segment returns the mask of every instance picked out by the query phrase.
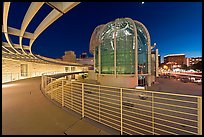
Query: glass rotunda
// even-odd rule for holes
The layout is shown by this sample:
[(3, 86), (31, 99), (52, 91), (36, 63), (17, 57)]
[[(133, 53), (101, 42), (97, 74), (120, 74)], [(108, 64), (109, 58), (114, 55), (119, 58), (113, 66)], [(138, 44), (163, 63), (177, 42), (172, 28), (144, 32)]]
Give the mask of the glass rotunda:
[[(151, 75), (150, 66), (151, 56), (150, 37), (148, 32), (145, 26), (141, 23), (135, 20), (128, 18), (120, 18), (108, 23), (104, 25), (101, 25), (95, 28), (94, 32), (92, 34), (90, 42), (90, 51), (94, 56), (94, 68), (95, 72), (99, 75), (103, 75), (128, 76), (133, 76), (139, 79), (144, 79), (150, 75)], [(138, 83), (136, 80), (136, 86)]]

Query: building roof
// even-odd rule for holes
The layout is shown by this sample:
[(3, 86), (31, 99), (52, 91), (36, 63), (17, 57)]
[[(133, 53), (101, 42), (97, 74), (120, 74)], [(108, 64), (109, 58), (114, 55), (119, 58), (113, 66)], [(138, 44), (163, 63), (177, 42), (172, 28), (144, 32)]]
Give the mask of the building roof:
[(173, 56), (180, 56), (184, 55), (185, 57), (185, 54), (167, 54), (169, 55), (165, 55), (164, 57)]

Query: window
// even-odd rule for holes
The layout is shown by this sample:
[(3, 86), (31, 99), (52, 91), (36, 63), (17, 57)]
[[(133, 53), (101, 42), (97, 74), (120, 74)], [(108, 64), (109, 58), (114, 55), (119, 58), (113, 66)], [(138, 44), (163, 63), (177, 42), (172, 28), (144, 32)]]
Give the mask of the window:
[(28, 64), (21, 64), (21, 76), (28, 76)]
[(71, 72), (75, 71), (75, 67), (71, 67)]
[(69, 72), (69, 67), (65, 67), (65, 72)]

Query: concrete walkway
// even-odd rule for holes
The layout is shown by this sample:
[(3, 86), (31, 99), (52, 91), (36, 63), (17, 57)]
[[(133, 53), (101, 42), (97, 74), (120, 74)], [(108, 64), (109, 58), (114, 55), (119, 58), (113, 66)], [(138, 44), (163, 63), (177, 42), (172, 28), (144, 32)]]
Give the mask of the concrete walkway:
[(178, 80), (174, 79), (170, 78), (172, 79), (166, 78), (167, 79), (163, 78), (158, 78), (156, 79), (157, 83), (158, 84), (153, 84), (152, 86), (147, 88), (149, 90), (154, 91), (158, 91), (171, 93), (180, 94), (190, 95), (197, 96), (202, 96), (202, 85), (199, 85), (195, 83), (184, 83)]
[(5, 135), (11, 134), (22, 135), (102, 135), (115, 134), (119, 134), (119, 132), (97, 123), (87, 119), (88, 118), (81, 119), (81, 117), (73, 112), (69, 110), (65, 110), (58, 106), (54, 104), (49, 99), (44, 96), (40, 90), (41, 77), (26, 79), (8, 83), (6, 84), (2, 84), (2, 134)]

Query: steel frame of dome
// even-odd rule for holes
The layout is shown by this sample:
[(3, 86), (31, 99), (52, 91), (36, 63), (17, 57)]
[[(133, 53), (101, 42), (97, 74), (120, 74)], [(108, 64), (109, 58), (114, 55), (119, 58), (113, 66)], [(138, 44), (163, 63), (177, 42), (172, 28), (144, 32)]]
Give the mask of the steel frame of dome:
[[(135, 37), (135, 73), (134, 75), (137, 79), (138, 75), (138, 46), (137, 33), (135, 23), (136, 23), (142, 27), (147, 35), (147, 40), (148, 46), (147, 44), (148, 49), (147, 56), (147, 64), (148, 66), (147, 75), (150, 76), (151, 74), (151, 48), (152, 50), (155, 46), (156, 45), (151, 46), (150, 36), (148, 31), (146, 27), (140, 22), (136, 20), (132, 20), (131, 18), (123, 18), (125, 19), (132, 23), (134, 26), (133, 30), (136, 36)], [(95, 38), (98, 37), (100, 33), (96, 30), (98, 29), (99, 31), (103, 31), (107, 26), (110, 22), (109, 23), (100, 25), (95, 28), (91, 36), (90, 42), (90, 46), (89, 49), (91, 53), (95, 55), (95, 49), (97, 45), (98, 47), (99, 48), (101, 47), (96, 44), (100, 42)], [(116, 72), (116, 53), (114, 53), (114, 74), (116, 78), (118, 74)], [(101, 75), (101, 67), (100, 56), (99, 54), (98, 61), (99, 73), (97, 74)], [(148, 86), (150, 86), (151, 81), (149, 76), (148, 78)], [(116, 42), (116, 36), (114, 36), (114, 43), (117, 43)], [(114, 44), (114, 49), (116, 49), (116, 45)], [(100, 49), (99, 49), (98, 50), (100, 55)], [(95, 56), (94, 58), (94, 63), (95, 61)], [(94, 69), (95, 67), (95, 62), (94, 64)], [(117, 20), (116, 18), (115, 23)], [(116, 52), (116, 50), (113, 51)], [(102, 75), (104, 75), (103, 73)]]
[[(4, 2), (3, 5), (3, 20), (2, 31), (4, 34), (7, 41), (8, 42), (2, 42), (2, 57), (13, 58), (18, 59), (20, 58), (28, 61), (32, 61), (45, 63), (48, 61), (54, 63), (68, 64), (58, 61), (53, 60), (55, 59), (46, 58), (39, 55), (36, 55), (32, 53), (32, 46), (34, 42), (41, 33), (49, 26), (60, 17), (79, 4), (81, 2), (32, 2), (29, 7), (26, 13), (22, 22), (20, 30), (12, 27), (9, 27), (7, 21), (8, 23), (8, 15), (10, 7), (11, 2)], [(31, 21), (36, 14), (43, 5), (44, 4), (46, 4), (53, 8), (52, 10), (43, 20), (38, 26), (35, 30), (34, 33), (27, 32), (25, 31)], [(19, 44), (14, 44), (8, 34), (12, 35), (20, 37), (19, 38)], [(22, 41), (24, 37), (30, 40), (28, 45), (22, 45)], [(77, 63), (73, 64), (76, 65), (76, 64)]]

